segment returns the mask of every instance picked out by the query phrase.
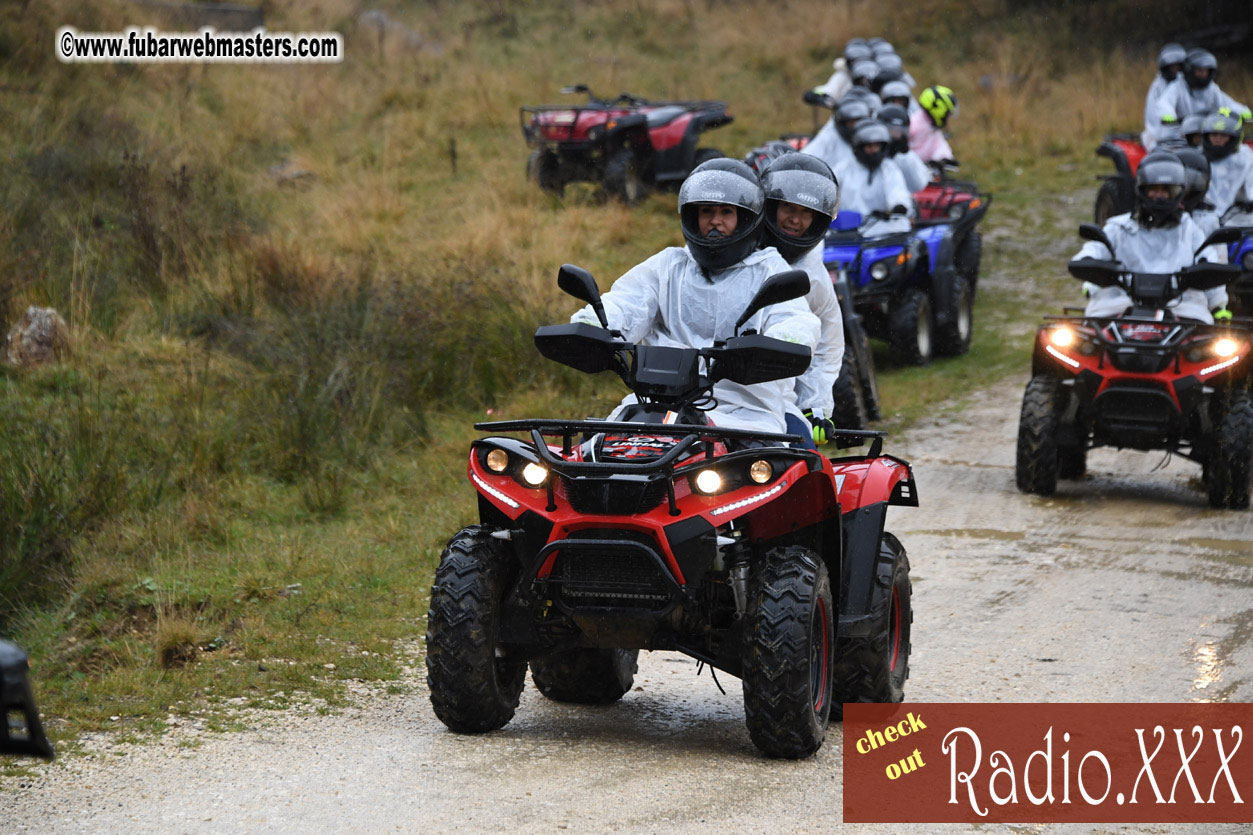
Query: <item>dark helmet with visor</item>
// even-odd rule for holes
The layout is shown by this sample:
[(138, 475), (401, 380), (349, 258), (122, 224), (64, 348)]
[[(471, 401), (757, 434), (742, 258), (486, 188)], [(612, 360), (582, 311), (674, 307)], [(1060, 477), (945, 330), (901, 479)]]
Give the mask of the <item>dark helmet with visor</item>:
[[(855, 127), (851, 143), (855, 157), (865, 166), (872, 170), (877, 169), (886, 157), (891, 138), (888, 128), (885, 124), (876, 120), (866, 120)], [(867, 147), (876, 143), (881, 146), (877, 151), (867, 152)]]
[(785, 154), (797, 152), (795, 148), (784, 140), (770, 140), (749, 151), (744, 158), (744, 162), (751, 167), (759, 177), (763, 174), (770, 162)]
[[(774, 246), (789, 263), (794, 262), (822, 241), (838, 209), (840, 190), (834, 174), (825, 162), (814, 156), (793, 152), (778, 157), (769, 162), (761, 179), (766, 201), (762, 245)], [(798, 236), (784, 232), (777, 223), (777, 212), (780, 202), (792, 203), (811, 210), (815, 215), (807, 230)]]
[(868, 45), (876, 56), (887, 53), (891, 53), (895, 52), (894, 46), (884, 38), (880, 37), (868, 38)]
[(876, 93), (881, 94), (881, 90), (886, 84), (894, 82), (899, 83), (903, 78), (903, 72), (899, 69), (881, 69), (875, 78), (871, 83), (871, 89)]
[(847, 43), (843, 55), (847, 65), (851, 68), (854, 63), (861, 60), (873, 59), (873, 53), (869, 46), (863, 40), (855, 39)]
[(909, 148), (909, 130), (910, 118), (906, 108), (896, 104), (889, 104), (880, 109), (876, 118), (887, 126), (890, 137), (889, 156), (907, 152)]
[[(1153, 151), (1142, 160), (1136, 174), (1135, 183), (1135, 204), (1133, 215), (1140, 225), (1149, 228), (1178, 225), (1183, 212), (1183, 197), (1187, 184), (1187, 174), (1184, 165), (1174, 153), (1167, 151)], [(1146, 191), (1151, 187), (1164, 187), (1167, 191), (1166, 197), (1150, 197)]]
[(1173, 81), (1177, 75), (1180, 67), (1185, 61), (1187, 57), (1187, 51), (1178, 43), (1167, 43), (1160, 51), (1158, 57), (1158, 65), (1161, 76), (1167, 82)]
[(879, 91), (879, 95), (885, 106), (889, 104), (896, 104), (907, 109), (912, 92), (908, 84), (902, 80), (892, 80), (882, 85)]
[(1211, 170), (1209, 161), (1200, 149), (1192, 147), (1186, 147), (1175, 150), (1175, 154), (1185, 167), (1186, 183), (1185, 192), (1183, 198), (1184, 209), (1189, 212), (1196, 210), (1207, 194), (1211, 178)]
[(851, 143), (854, 126), (863, 120), (871, 118), (872, 114), (870, 105), (859, 97), (845, 97), (839, 104), (833, 114), (834, 123), (838, 134), (847, 142)]
[(1181, 129), (1183, 137), (1187, 145), (1194, 147), (1200, 147), (1203, 141), (1205, 114), (1196, 113), (1188, 116), (1183, 119), (1181, 125)]
[(869, 87), (874, 81), (879, 72), (879, 66), (873, 59), (864, 59), (856, 62), (851, 66), (850, 75), (854, 83), (862, 86)]
[(903, 62), (899, 55), (894, 52), (885, 52), (875, 54), (875, 60), (881, 72), (893, 70), (903, 72)]
[(1202, 89), (1215, 80), (1218, 65), (1215, 56), (1209, 51), (1202, 49), (1193, 49), (1187, 53), (1183, 66), (1183, 71), (1186, 82), (1192, 89)]
[[(758, 177), (743, 161), (721, 158), (702, 163), (685, 179), (680, 189), (678, 203), (682, 231), (691, 255), (706, 273), (722, 271), (740, 262), (756, 248), (760, 236), (764, 196)], [(699, 207), (703, 204), (722, 204), (735, 206), (738, 217), (736, 228), (730, 235), (701, 234), (699, 222)]]
[[(1203, 136), (1202, 147), (1205, 154), (1211, 163), (1225, 158), (1236, 152), (1240, 147), (1242, 135), (1242, 121), (1240, 117), (1221, 113), (1215, 113), (1205, 116), (1201, 127)], [(1214, 134), (1221, 134), (1230, 137), (1223, 145), (1215, 144), (1210, 137)]]

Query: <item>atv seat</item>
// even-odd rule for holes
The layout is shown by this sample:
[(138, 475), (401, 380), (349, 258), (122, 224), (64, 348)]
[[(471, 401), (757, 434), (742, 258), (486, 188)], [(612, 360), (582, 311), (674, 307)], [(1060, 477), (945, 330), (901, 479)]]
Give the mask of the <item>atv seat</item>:
[(646, 124), (650, 128), (661, 126), (670, 122), (687, 112), (686, 108), (679, 106), (663, 106), (645, 113)]

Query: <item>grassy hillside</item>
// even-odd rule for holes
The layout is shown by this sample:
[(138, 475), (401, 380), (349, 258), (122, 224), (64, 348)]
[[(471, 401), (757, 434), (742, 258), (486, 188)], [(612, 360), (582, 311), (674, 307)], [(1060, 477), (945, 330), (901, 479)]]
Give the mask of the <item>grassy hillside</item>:
[[(72, 346), (64, 364), (25, 372), (0, 366), (0, 629), (31, 649), (44, 707), (58, 736), (98, 727), (159, 729), (168, 713), (201, 713), (238, 696), (267, 707), (314, 695), (338, 699), (344, 679), (393, 679), (421, 625), (432, 568), (443, 541), (474, 514), (462, 461), (472, 421), (486, 414), (599, 413), (621, 393), (609, 380), (584, 380), (537, 362), (529, 339), (536, 325), (565, 318), (575, 305), (555, 291), (555, 268), (566, 260), (590, 267), (603, 286), (656, 249), (679, 242), (672, 194), (659, 194), (632, 210), (603, 202), (590, 186), (556, 200), (525, 184), (517, 106), (557, 100), (560, 85), (582, 81), (600, 92), (725, 99), (737, 120), (707, 140), (735, 156), (768, 137), (812, 126), (799, 92), (826, 79), (833, 55), (851, 35), (889, 36), (919, 82), (954, 86), (963, 106), (952, 130), (966, 173), (996, 192), (984, 272), (1000, 278), (981, 292), (976, 343), (971, 355), (924, 370), (888, 371), (882, 385), (894, 428), (1025, 362), (1022, 351), (1042, 300), (1070, 289), (1056, 277), (1077, 221), (1089, 216), (1095, 143), (1105, 131), (1138, 127), (1153, 51), (1105, 50), (1054, 24), (1056, 14), (992, 0), (898, 4), (820, 0), (743, 4), (701, 0), (380, 4), (417, 38), (357, 25), (358, 2), (269, 2), (270, 29), (344, 32), (349, 56), (343, 64), (310, 66), (60, 65), (52, 54), (53, 29), (66, 22), (88, 32), (150, 22), (124, 3), (54, 1), (0, 6), (0, 150), (8, 164), (0, 185), (0, 322), (10, 323), (27, 304), (52, 304), (70, 321)], [(1249, 102), (1253, 79), (1232, 69), (1223, 87)]]

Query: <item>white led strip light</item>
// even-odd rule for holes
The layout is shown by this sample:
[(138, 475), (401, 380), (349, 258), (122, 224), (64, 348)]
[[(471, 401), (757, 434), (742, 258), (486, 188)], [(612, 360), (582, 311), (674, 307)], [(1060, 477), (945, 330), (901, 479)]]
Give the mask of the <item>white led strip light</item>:
[(1080, 363), (1053, 348), (1051, 345), (1046, 345), (1046, 351), (1053, 356), (1074, 368), (1080, 368)]
[(1199, 375), (1207, 375), (1231, 366), (1239, 362), (1243, 358), (1238, 355), (1225, 361), (1201, 370)]
[(710, 515), (719, 515), (727, 513), (761, 501), (779, 492), (787, 483), (783, 482), (768, 490), (745, 499), (731, 504), (720, 507), (710, 511)]
[(471, 473), (472, 478), (475, 483), (492, 496), (507, 504), (512, 508), (518, 508), (520, 504), (502, 492), (494, 488), (482, 480), (477, 474)]

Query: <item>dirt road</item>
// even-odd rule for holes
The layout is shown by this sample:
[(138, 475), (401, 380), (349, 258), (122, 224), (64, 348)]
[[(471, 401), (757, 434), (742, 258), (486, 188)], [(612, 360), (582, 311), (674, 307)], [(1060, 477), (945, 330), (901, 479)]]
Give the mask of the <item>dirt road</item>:
[[(617, 706), (575, 709), (546, 701), (529, 685), (516, 719), (502, 731), (481, 737), (455, 737), (434, 719), (424, 688), (405, 696), (372, 695), (358, 708), (332, 715), (270, 718), (248, 733), (193, 738), (180, 731), (150, 746), (113, 748), (41, 769), (35, 778), (5, 783), (5, 832), (352, 832), (485, 830), (489, 831), (828, 830), (839, 820), (842, 786), (840, 725), (835, 725), (818, 756), (803, 762), (772, 762), (757, 755), (744, 728), (738, 680), (723, 675), (724, 695), (683, 656), (644, 653), (636, 689)], [(950, 420), (937, 419), (888, 444), (915, 463), (922, 508), (892, 510), (888, 523), (909, 549), (915, 575), (914, 655), (906, 695), (910, 701), (1172, 701), (1247, 700), (1253, 697), (1253, 603), (1253, 513), (1209, 511), (1195, 478), (1200, 468), (1179, 460), (1157, 470), (1162, 456), (1096, 451), (1087, 479), (1064, 483), (1054, 499), (1024, 498), (1013, 485), (1014, 440), (1023, 380), (1013, 380), (978, 395)], [(1136, 831), (1182, 831), (1177, 827), (1140, 827)]]

